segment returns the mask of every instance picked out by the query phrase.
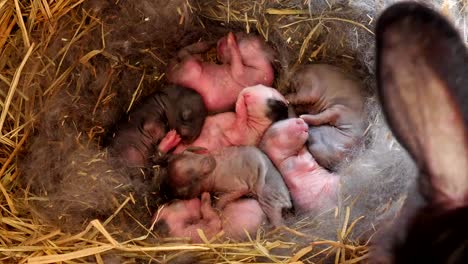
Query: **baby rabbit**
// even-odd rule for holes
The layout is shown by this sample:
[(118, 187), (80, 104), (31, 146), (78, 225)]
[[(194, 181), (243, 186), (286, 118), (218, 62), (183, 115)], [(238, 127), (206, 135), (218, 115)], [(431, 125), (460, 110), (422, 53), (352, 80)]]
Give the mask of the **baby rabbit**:
[(287, 187), (280, 173), (268, 157), (258, 148), (251, 146), (231, 146), (209, 153), (204, 149), (184, 151), (171, 157), (168, 166), (167, 188), (172, 196), (184, 199), (197, 197), (204, 192), (211, 192), (220, 194), (216, 204), (217, 209), (222, 209), (228, 204), (245, 196), (256, 198), (272, 225), (276, 227), (283, 225), (282, 213), (284, 209), (288, 210), (292, 207), (291, 198)]
[(287, 99), (293, 107), (295, 113), (301, 117), (309, 126), (309, 136), (307, 144), (308, 149), (314, 158), (322, 166), (331, 170), (335, 170), (339, 163), (345, 159), (353, 148), (359, 143), (364, 135), (366, 125), (365, 123), (363, 87), (362, 82), (338, 67), (326, 64), (302, 65), (294, 74), (294, 78), (290, 82), (294, 92), (286, 96)]
[(177, 85), (167, 85), (162, 89), (155, 92), (142, 100), (136, 106), (129, 114), (124, 116), (116, 125), (108, 139), (109, 153), (118, 160), (130, 167), (147, 167), (151, 166), (150, 158), (157, 149), (160, 143), (165, 144), (174, 132), (167, 132), (171, 129), (175, 130), (180, 137), (180, 139), (186, 143), (191, 143), (198, 137), (204, 124), (207, 111), (200, 95), (196, 91)]
[(247, 34), (240, 32), (233, 34), (231, 31), (227, 36), (220, 39), (217, 43), (217, 55), (221, 64), (202, 60), (200, 54), (209, 50), (212, 46), (207, 42), (198, 42), (182, 49), (179, 54), (177, 59), (172, 60), (167, 70), (167, 77), (170, 82), (184, 86), (193, 89), (199, 93), (202, 97), (206, 107), (210, 112), (224, 112), (233, 109), (237, 98), (243, 88), (260, 84), (267, 86), (272, 86), (274, 77), (274, 71), (271, 63), (274, 58), (274, 52), (261, 37), (253, 34)]
[[(383, 12), (377, 23), (377, 76), (379, 96), (387, 120), (396, 137), (413, 157), (420, 171), (418, 182), (417, 191), (409, 193), (400, 217), (393, 226), (376, 241), (377, 246), (370, 263), (468, 263), (468, 138), (467, 134), (468, 120), (468, 52), (456, 29), (441, 15), (425, 6), (415, 3), (405, 2), (393, 5)], [(378, 243), (384, 240), (388, 245)]]

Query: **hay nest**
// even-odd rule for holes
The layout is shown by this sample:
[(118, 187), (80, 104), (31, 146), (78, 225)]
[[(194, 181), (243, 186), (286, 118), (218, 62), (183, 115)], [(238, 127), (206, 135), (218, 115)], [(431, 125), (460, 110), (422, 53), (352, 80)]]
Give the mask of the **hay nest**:
[[(178, 49), (199, 39), (215, 39), (231, 31), (258, 32), (278, 51), (276, 87), (286, 92), (290, 73), (301, 63), (324, 62), (342, 66), (365, 80), (371, 97), (373, 89), (373, 29), (378, 12), (387, 4), (377, 4), (383, 1), (367, 1), (347, 6), (344, 1), (313, 1), (310, 11), (307, 1), (297, 0), (274, 1), (181, 1), (136, 1), (76, 0), (40, 1), (0, 0), (0, 104), (2, 108), (0, 119), (0, 192), (0, 260), (5, 263), (72, 263), (95, 262), (100, 263), (121, 262), (180, 262), (233, 263), (245, 262), (302, 263), (331, 259), (336, 263), (358, 263), (368, 258), (369, 248), (366, 241), (353, 239), (350, 234), (364, 216), (352, 214), (353, 207), (348, 202), (328, 214), (333, 220), (333, 239), (310, 233), (322, 224), (318, 219), (307, 216), (294, 219), (288, 227), (276, 230), (259, 230), (256, 236), (243, 243), (204, 238), (204, 244), (187, 244), (184, 240), (159, 238), (131, 206), (137, 204), (138, 194), (124, 189), (133, 183), (106, 163), (106, 151), (99, 146), (107, 129), (139, 100), (165, 83), (164, 71), (168, 61)], [(453, 10), (454, 1), (444, 1), (440, 6), (449, 11), (464, 12), (462, 0)], [(145, 201), (146, 219), (150, 214), (151, 201)], [(81, 200), (80, 206), (72, 207), (72, 199)], [(87, 212), (96, 207), (102, 208), (100, 212)], [(376, 231), (367, 225), (371, 233)], [(389, 148), (393, 147), (389, 138)]]

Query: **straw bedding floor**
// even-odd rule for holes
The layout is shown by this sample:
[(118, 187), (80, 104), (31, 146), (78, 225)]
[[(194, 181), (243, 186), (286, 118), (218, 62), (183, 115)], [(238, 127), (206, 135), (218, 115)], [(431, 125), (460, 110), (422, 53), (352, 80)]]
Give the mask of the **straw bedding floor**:
[[(313, 1), (309, 5), (307, 0), (259, 1), (123, 0), (30, 0), (0, 0), (0, 181), (0, 263), (159, 263), (174, 262), (227, 263), (256, 262), (279, 263), (316, 263), (326, 258), (333, 263), (358, 263), (366, 260), (369, 253), (368, 239), (376, 232), (380, 217), (387, 213), (394, 214), (404, 198), (404, 193), (415, 170), (405, 153), (391, 137), (373, 97), (373, 27), (380, 11), (394, 1), (375, 0), (355, 1)], [(246, 242), (207, 240), (202, 244), (187, 244), (185, 240), (164, 239), (151, 232), (150, 217), (159, 202), (158, 191), (152, 189), (158, 180), (136, 181), (142, 175), (140, 171), (126, 171), (108, 164), (102, 142), (105, 134), (122, 113), (129, 110), (141, 98), (162, 86), (165, 81), (164, 70), (168, 61), (179, 48), (201, 39), (214, 40), (231, 30), (253, 32), (262, 35), (277, 51), (275, 87), (284, 92), (288, 90), (288, 81), (297, 66), (304, 63), (324, 62), (339, 65), (363, 79), (367, 85), (369, 125), (365, 147), (356, 151), (355, 159), (345, 162), (339, 172), (345, 175), (341, 206), (320, 216), (300, 216), (288, 220), (288, 227), (279, 230), (263, 229)], [(467, 1), (431, 1), (465, 33)], [(364, 199), (356, 200), (362, 186), (370, 187)], [(154, 168), (155, 179), (162, 168)]]

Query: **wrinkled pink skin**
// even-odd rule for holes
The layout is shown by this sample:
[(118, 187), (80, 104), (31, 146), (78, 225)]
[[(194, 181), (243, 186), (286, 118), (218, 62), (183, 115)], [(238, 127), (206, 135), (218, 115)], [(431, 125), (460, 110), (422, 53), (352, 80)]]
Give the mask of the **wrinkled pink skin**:
[(225, 238), (240, 240), (246, 239), (245, 229), (250, 235), (254, 235), (260, 226), (266, 221), (266, 217), (259, 204), (255, 199), (240, 199), (230, 203), (220, 212), (214, 209), (211, 204), (210, 193), (204, 192), (201, 199), (197, 198), (186, 200), (179, 200), (172, 203), (162, 209), (159, 213), (154, 214), (153, 221), (164, 219), (169, 227), (169, 236), (176, 237), (186, 237), (190, 238), (192, 242), (197, 243), (203, 242), (198, 234), (197, 229), (201, 229), (209, 240), (223, 229)]
[(269, 157), (281, 173), (290, 192), (295, 209), (298, 213), (305, 212), (315, 212), (335, 206), (337, 201), (339, 177), (320, 166), (315, 160), (307, 149), (305, 145), (308, 135), (308, 126), (301, 118), (291, 118), (274, 123), (266, 132), (261, 142), (260, 147)]
[(220, 39), (217, 44), (217, 54), (219, 59), (222, 63), (221, 65), (211, 62), (203, 61), (200, 54), (209, 50), (211, 46), (206, 42), (200, 42), (189, 46), (181, 50), (178, 55), (178, 60), (173, 60), (168, 67), (167, 73), (167, 77), (170, 82), (184, 86), (195, 90), (201, 95), (208, 110), (214, 112), (222, 112), (232, 109), (241, 90), (246, 87), (261, 84), (268, 86), (272, 85), (274, 77), (274, 71), (271, 64), (272, 55), (269, 47), (257, 36), (249, 35), (241, 33), (234, 34), (230, 32), (227, 36)]
[[(268, 115), (272, 111), (268, 103), (269, 99), (280, 101), (287, 105), (285, 98), (275, 89), (261, 85), (249, 87), (242, 90), (236, 103), (236, 112), (227, 112), (214, 115), (206, 118), (199, 137), (189, 145), (179, 144), (173, 153), (180, 153), (189, 146), (196, 146), (206, 148), (209, 152), (229, 146), (254, 146), (258, 144), (265, 131), (273, 122)], [(287, 109), (283, 115), (287, 116)]]

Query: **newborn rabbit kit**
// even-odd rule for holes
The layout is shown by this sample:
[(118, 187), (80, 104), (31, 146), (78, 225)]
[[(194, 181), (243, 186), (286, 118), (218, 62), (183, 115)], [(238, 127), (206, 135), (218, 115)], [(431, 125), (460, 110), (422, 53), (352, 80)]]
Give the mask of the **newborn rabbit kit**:
[[(3, 108), (0, 116), (2, 151), (1, 181), (2, 197), (2, 243), (16, 253), (6, 252), (5, 261), (50, 263), (67, 261), (107, 263), (148, 263), (287, 262), (318, 263), (400, 262), (418, 250), (419, 236), (432, 227), (435, 235), (459, 229), (460, 236), (466, 233), (457, 218), (464, 219), (466, 203), (463, 158), (454, 157), (448, 162), (449, 153), (438, 145), (454, 147), (457, 153), (466, 153), (466, 141), (460, 140), (466, 131), (466, 95), (455, 80), (464, 80), (461, 62), (467, 55), (457, 31), (464, 28), (463, 4), (455, 1), (425, 1), (437, 14), (415, 5), (401, 6), (386, 14), (378, 32), (376, 26), (380, 15), (398, 0), (262, 1), (135, 0), (131, 1), (89, 0), (81, 2), (34, 1), (0, 5), (1, 18), (11, 17), (0, 30), (0, 101)], [(443, 121), (452, 139), (425, 134), (427, 127), (416, 118), (415, 104), (423, 111), (434, 112), (434, 124)], [(423, 65), (426, 72), (405, 78), (412, 68), (406, 58), (407, 51), (415, 58), (415, 67)], [(440, 84), (429, 90), (448, 97), (427, 95), (415, 77)], [(414, 96), (414, 91), (421, 91), (429, 105), (406, 103), (405, 98)], [(442, 28), (436, 30), (424, 21), (425, 16)], [(426, 216), (434, 221), (415, 228)], [(404, 40), (409, 49), (394, 49)], [(402, 30), (400, 19), (408, 22), (407, 31)], [(405, 125), (416, 129), (409, 137)], [(451, 177), (439, 170), (455, 170)], [(448, 244), (443, 244), (446, 251), (457, 251)], [(439, 112), (433, 104), (448, 106)], [(431, 56), (431, 49), (446, 55)], [(459, 147), (448, 144), (457, 137)], [(428, 139), (430, 146), (421, 141), (417, 135)], [(454, 234), (453, 243), (462, 241)], [(452, 189), (451, 181), (460, 183)]]

